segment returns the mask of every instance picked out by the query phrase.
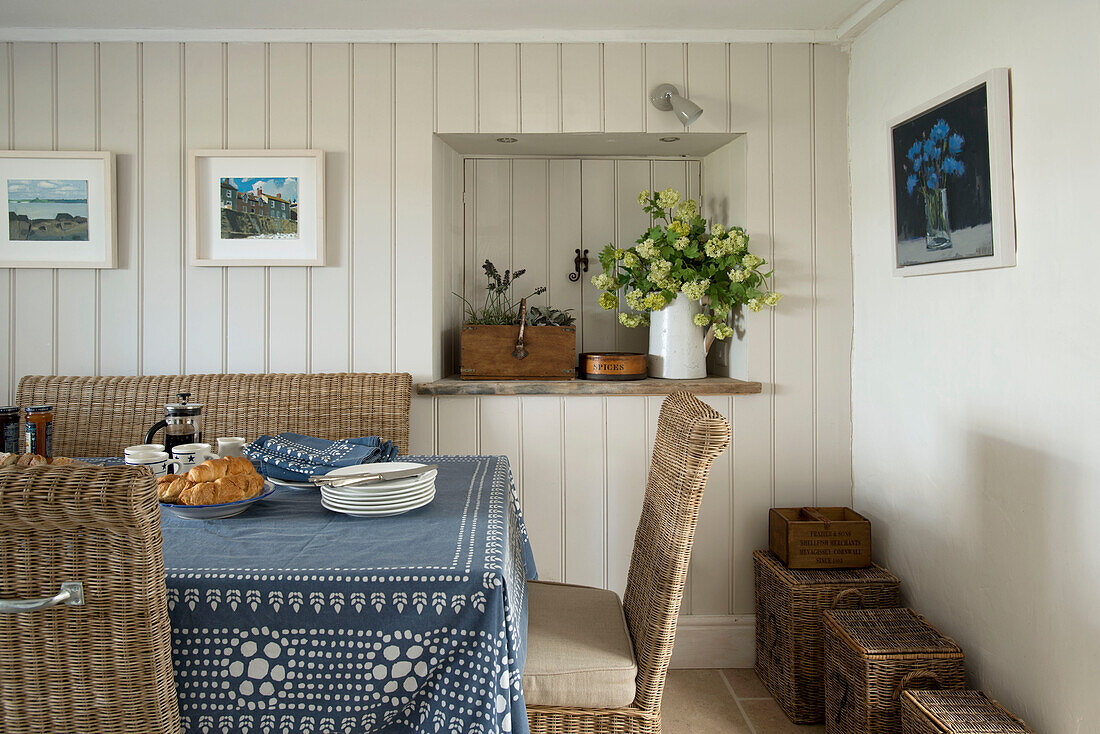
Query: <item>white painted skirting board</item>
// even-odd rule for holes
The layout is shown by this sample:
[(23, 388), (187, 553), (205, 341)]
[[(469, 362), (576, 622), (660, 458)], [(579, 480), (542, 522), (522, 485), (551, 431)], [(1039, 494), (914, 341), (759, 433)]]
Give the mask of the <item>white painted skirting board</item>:
[(670, 664), (671, 668), (745, 668), (754, 666), (755, 628), (754, 615), (685, 615), (679, 619), (674, 650)]

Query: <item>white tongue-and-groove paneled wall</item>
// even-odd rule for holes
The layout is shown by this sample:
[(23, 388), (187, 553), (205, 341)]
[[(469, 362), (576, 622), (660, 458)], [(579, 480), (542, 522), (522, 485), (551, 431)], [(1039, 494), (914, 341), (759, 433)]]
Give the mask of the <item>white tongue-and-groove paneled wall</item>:
[[(776, 285), (787, 297), (775, 312), (747, 316), (742, 375), (765, 383), (762, 395), (706, 399), (734, 421), (734, 446), (718, 462), (704, 502), (686, 608), (700, 628), (721, 631), (753, 612), (751, 550), (766, 545), (766, 510), (773, 505), (850, 503), (850, 418), (851, 270), (845, 121), (847, 58), (836, 46), (801, 44), (554, 44), (138, 43), (0, 43), (0, 144), (11, 149), (104, 149), (117, 153), (119, 267), (114, 270), (11, 269), (0, 272), (0, 345), (0, 389), (10, 401), (19, 377), (28, 374), (118, 374), (229, 371), (407, 371), (428, 380), (441, 370), (443, 316), (450, 289), (432, 269), (448, 256), (433, 238), (441, 195), (433, 190), (433, 133), (684, 132), (672, 115), (651, 108), (646, 92), (660, 82), (672, 82), (706, 110), (692, 131), (746, 133), (744, 180), (732, 184), (748, 192), (745, 222), (755, 249), (777, 265)], [(413, 451), (506, 453), (511, 456), (543, 576), (622, 589), (660, 400), (656, 398), (536, 398), (415, 398), (412, 417)], [(192, 268), (186, 264), (183, 172), (189, 148), (320, 148), (326, 151), (326, 268)], [(635, 196), (630, 161), (616, 161), (583, 172), (583, 198), (611, 209)], [(549, 218), (550, 237), (582, 238), (593, 257), (601, 244), (638, 228), (624, 217), (572, 230)], [(603, 329), (624, 348), (641, 348), (640, 334), (623, 334), (606, 314)], [(681, 181), (653, 173), (654, 186)]]

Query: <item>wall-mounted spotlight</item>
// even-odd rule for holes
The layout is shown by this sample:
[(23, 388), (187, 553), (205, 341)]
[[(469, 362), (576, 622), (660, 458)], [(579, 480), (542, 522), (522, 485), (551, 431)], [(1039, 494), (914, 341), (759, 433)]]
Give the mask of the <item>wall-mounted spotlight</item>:
[(691, 101), (680, 95), (676, 87), (670, 84), (661, 84), (652, 91), (650, 97), (652, 104), (658, 109), (664, 111), (674, 111), (677, 117), (685, 127), (690, 126), (703, 112), (702, 108)]

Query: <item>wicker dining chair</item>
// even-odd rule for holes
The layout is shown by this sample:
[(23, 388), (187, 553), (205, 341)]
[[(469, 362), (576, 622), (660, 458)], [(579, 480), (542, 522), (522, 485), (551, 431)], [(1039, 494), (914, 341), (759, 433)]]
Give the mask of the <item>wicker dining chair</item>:
[(251, 440), (262, 434), (294, 432), (321, 438), (333, 439), (375, 435), (395, 442), (402, 453), (409, 452), (409, 419), (412, 377), (406, 373), (343, 373), (339, 374), (203, 374), (148, 376), (27, 376), (21, 379), (17, 391), (17, 405), (53, 404), (53, 455), (74, 457), (119, 455), (125, 446), (144, 442), (147, 429), (163, 417), (165, 403), (177, 402), (176, 393), (191, 392), (190, 401), (203, 403), (203, 436), (210, 444), (218, 436), (242, 436)]
[(0, 731), (24, 734), (90, 732), (101, 734), (175, 734), (181, 727), (172, 663), (170, 627), (155, 480), (149, 471), (125, 467), (38, 466), (0, 468)]
[(529, 582), (528, 654), (523, 683), (531, 734), (654, 733), (661, 732), (661, 700), (674, 639), (701, 498), (714, 459), (730, 445), (730, 425), (720, 414), (685, 391), (671, 394), (662, 404), (640, 521), (638, 525), (623, 603), (614, 592), (589, 587)]

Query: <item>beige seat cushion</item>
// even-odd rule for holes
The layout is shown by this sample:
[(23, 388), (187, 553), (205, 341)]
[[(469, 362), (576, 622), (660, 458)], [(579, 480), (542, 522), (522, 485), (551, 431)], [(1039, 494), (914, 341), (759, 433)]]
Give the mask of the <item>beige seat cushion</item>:
[(628, 706), (634, 701), (637, 667), (620, 599), (614, 592), (595, 588), (533, 581), (528, 583), (529, 606), (527, 658), (521, 684), (527, 705), (556, 706), (587, 708), (619, 708)]

